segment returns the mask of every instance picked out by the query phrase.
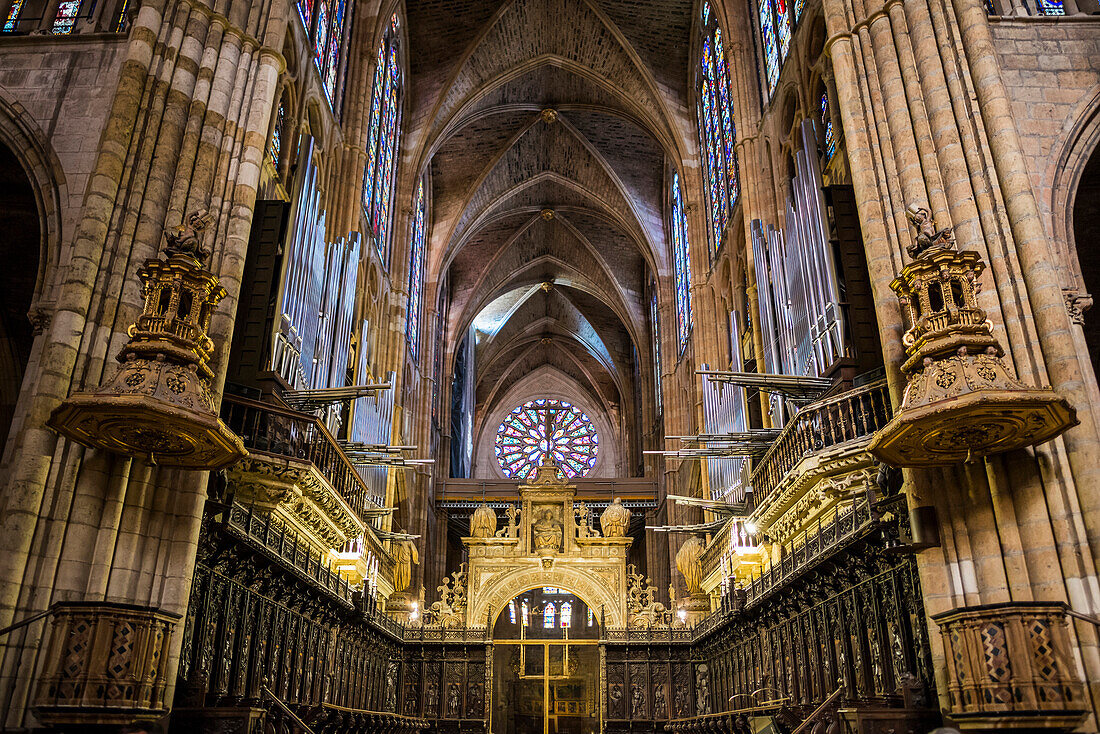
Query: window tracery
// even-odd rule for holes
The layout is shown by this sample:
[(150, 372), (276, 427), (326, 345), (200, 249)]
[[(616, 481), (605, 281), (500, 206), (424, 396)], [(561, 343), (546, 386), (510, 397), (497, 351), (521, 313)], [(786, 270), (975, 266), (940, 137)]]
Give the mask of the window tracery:
[(377, 50), (372, 88), (367, 147), (367, 160), (364, 176), (362, 203), (378, 251), (384, 256), (387, 250), (392, 202), (392, 191), (400, 126), (400, 114), (399, 99), (402, 92), (402, 75), (399, 66), (398, 41), (399, 22), (396, 13), (391, 18), (389, 27)]
[(692, 323), (692, 311), (690, 293), (691, 269), (686, 217), (679, 177), (679, 173), (673, 173), (670, 196), (671, 200), (670, 228), (672, 232), (672, 243), (675, 284), (675, 295), (677, 315), (677, 331), (679, 343), (679, 350), (682, 355), (690, 334)]
[(551, 629), (555, 627), (556, 608), (553, 602), (547, 602), (543, 611), (543, 627), (547, 629)]
[(703, 35), (698, 91), (697, 120), (702, 147), (705, 153), (702, 157), (710, 210), (712, 252), (716, 253), (721, 248), (722, 236), (739, 196), (738, 162), (735, 150), (736, 132), (732, 111), (732, 94), (721, 29), (711, 14), (709, 4), (704, 2), (701, 27)]
[(424, 181), (422, 177), (418, 185), (414, 209), (414, 219), (410, 244), (410, 259), (408, 293), (408, 308), (406, 324), (406, 335), (409, 345), (411, 358), (416, 362), (419, 346), (419, 326), (421, 312), (426, 204), (425, 202)]
[(58, 35), (66, 35), (71, 34), (75, 26), (75, 22), (80, 10), (81, 0), (62, 0), (58, 7), (51, 29), (51, 33)]
[(595, 465), (598, 454), (599, 438), (593, 422), (584, 412), (567, 402), (554, 399), (540, 399), (527, 402), (516, 408), (503, 420), (498, 429), (494, 450), (499, 465), (506, 476), (525, 480), (549, 453), (567, 477), (586, 476)]

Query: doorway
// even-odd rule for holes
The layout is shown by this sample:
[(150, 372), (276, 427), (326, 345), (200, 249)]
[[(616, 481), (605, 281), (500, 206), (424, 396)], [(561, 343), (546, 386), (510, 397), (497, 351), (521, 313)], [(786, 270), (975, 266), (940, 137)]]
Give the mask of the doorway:
[(599, 649), (600, 626), (598, 616), (583, 600), (563, 589), (540, 587), (521, 594), (507, 604), (500, 614), (493, 628), (494, 657), (493, 664), (493, 705), (491, 711), (491, 731), (495, 734), (594, 734), (601, 730), (600, 706), (601, 672)]

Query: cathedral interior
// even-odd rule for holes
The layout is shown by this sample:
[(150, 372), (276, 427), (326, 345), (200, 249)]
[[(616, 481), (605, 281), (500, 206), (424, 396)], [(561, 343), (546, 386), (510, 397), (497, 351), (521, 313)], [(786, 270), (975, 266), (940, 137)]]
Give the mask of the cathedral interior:
[(0, 0), (0, 700), (0, 731), (288, 734), (597, 734), (927, 734), (931, 732), (1097, 732), (1100, 716), (1100, 314), (1100, 80), (1100, 4), (1095, 0)]

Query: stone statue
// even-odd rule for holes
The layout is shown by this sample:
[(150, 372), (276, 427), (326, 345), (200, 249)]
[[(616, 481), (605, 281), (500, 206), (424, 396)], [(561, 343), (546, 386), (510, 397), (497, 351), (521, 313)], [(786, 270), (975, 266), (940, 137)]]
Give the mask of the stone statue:
[(519, 530), (519, 521), (520, 513), (514, 505), (509, 505), (505, 512), (507, 519), (507, 526), (496, 533), (496, 537), (514, 538), (518, 538)]
[(563, 535), (561, 524), (555, 520), (550, 509), (544, 509), (538, 519), (532, 526), (534, 549), (539, 550), (550, 550), (559, 551)]
[(627, 597), (628, 621), (629, 626), (646, 629), (660, 625), (667, 625), (670, 621), (672, 613), (661, 603), (656, 600), (656, 590), (651, 584), (651, 580), (638, 573), (634, 564), (630, 564), (627, 569)]
[(169, 257), (181, 255), (190, 257), (202, 266), (211, 253), (203, 247), (203, 238), (202, 233), (213, 222), (213, 218), (205, 210), (196, 210), (189, 215), (186, 222), (165, 231), (164, 237), (166, 241), (165, 252)]
[(604, 537), (625, 537), (628, 527), (631, 515), (630, 511), (623, 505), (620, 498), (616, 497), (601, 515), (600, 522)]
[(471, 537), (484, 538), (489, 538), (493, 537), (496, 531), (497, 517), (495, 512), (483, 502), (474, 512), (471, 517), (470, 526)]
[(412, 566), (419, 563), (418, 549), (412, 541), (406, 539), (394, 541), (391, 550), (395, 563), (393, 578), (394, 592), (405, 591), (409, 586), (412, 576)]
[(911, 204), (906, 211), (906, 215), (915, 230), (915, 243), (907, 248), (908, 253), (915, 259), (928, 252), (941, 249), (953, 249), (956, 245), (952, 228), (949, 227), (937, 230), (929, 210), (916, 204)]
[(589, 510), (584, 502), (580, 502), (574, 510), (574, 513), (577, 519), (577, 537), (582, 538), (599, 537), (599, 532), (589, 524)]
[(702, 581), (702, 563), (701, 558), (705, 548), (703, 540), (698, 536), (692, 536), (681, 546), (676, 556), (676, 567), (684, 578), (687, 591), (690, 596), (696, 596), (702, 593), (701, 585)]

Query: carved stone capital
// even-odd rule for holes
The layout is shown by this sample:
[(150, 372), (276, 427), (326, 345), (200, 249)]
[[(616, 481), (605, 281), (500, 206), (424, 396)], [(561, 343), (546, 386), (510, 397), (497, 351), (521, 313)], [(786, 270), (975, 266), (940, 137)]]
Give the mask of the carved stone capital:
[(1066, 309), (1072, 323), (1079, 326), (1084, 325), (1085, 318), (1084, 315), (1093, 305), (1093, 298), (1090, 294), (1082, 293), (1076, 289), (1063, 288), (1063, 294), (1065, 301)]

